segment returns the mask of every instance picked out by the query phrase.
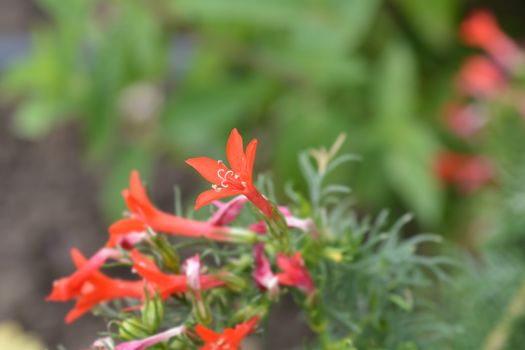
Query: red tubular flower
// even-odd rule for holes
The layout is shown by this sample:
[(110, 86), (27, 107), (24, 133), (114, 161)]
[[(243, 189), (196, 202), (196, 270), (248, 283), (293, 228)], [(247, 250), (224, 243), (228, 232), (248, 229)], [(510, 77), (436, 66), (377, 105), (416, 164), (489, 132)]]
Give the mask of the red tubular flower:
[(236, 234), (233, 229), (225, 227), (219, 227), (209, 223), (197, 221), (176, 216), (162, 211), (154, 207), (149, 199), (143, 186), (137, 171), (132, 171), (130, 179), (130, 188), (124, 190), (123, 195), (130, 213), (130, 217), (118, 221), (109, 227), (110, 238), (106, 246), (114, 246), (123, 238), (132, 233), (140, 233), (145, 231), (147, 227), (151, 227), (153, 230), (170, 234), (191, 237), (203, 237), (210, 240), (227, 241), (243, 240), (251, 238), (244, 235)]
[(477, 156), (453, 153), (451, 152), (445, 152), (438, 155), (435, 165), (435, 172), (442, 182), (455, 185), (464, 193), (469, 193), (475, 191), (492, 180), (496, 174), (492, 164), (489, 159), (483, 156)]
[(256, 151), (257, 144), (257, 140), (253, 139), (248, 145), (245, 153), (243, 149), (243, 141), (237, 129), (233, 129), (227, 143), (226, 154), (231, 170), (221, 161), (203, 157), (189, 159), (185, 162), (192, 167), (203, 177), (212, 184), (212, 189), (202, 193), (197, 197), (195, 208), (196, 210), (209, 203), (216, 200), (236, 195), (244, 195), (265, 214), (268, 218), (272, 219), (272, 206), (268, 200), (257, 190), (253, 183), (252, 174)]
[[(73, 261), (79, 272), (76, 276), (74, 273), (68, 283), (66, 280), (60, 280), (58, 284), (50, 295), (47, 300), (54, 301), (63, 301), (72, 298), (78, 298), (74, 308), (67, 315), (65, 319), (66, 323), (71, 323), (100, 303), (120, 298), (131, 298), (142, 299), (145, 285), (144, 281), (128, 281), (110, 278), (98, 271), (98, 267), (102, 264), (98, 257), (89, 261), (76, 249), (72, 249), (71, 253)], [(66, 289), (61, 287), (67, 286)], [(97, 264), (99, 266), (94, 268)]]
[[(49, 296), (45, 299), (48, 301), (68, 301), (79, 295), (83, 285), (92, 275), (96, 271), (103, 265), (108, 258), (119, 258), (120, 254), (117, 250), (105, 248), (102, 248), (96, 253), (85, 263), (80, 267), (70, 276), (61, 278), (53, 282), (53, 289)], [(74, 248), (71, 252), (72, 258), (79, 254)]]
[(262, 290), (268, 290), (271, 295), (276, 295), (278, 292), (278, 286), (279, 280), (277, 276), (272, 272), (271, 268), (270, 263), (264, 254), (264, 243), (260, 243), (254, 246), (253, 252), (255, 260), (255, 268), (252, 275), (258, 287)]
[[(154, 262), (134, 249), (131, 253), (131, 257), (133, 262), (133, 267), (137, 273), (152, 285), (158, 288), (163, 298), (165, 298), (172, 294), (185, 293), (189, 291), (188, 284), (188, 279), (186, 275), (182, 275), (168, 274), (161, 271)], [(224, 285), (224, 282), (216, 276), (212, 275), (200, 275), (199, 278), (200, 290), (206, 290)]]
[(296, 252), (292, 257), (281, 254), (277, 254), (277, 264), (283, 272), (277, 274), (280, 284), (297, 287), (304, 290), (307, 294), (311, 294), (315, 292), (315, 287), (312, 279), (305, 265), (300, 253)]
[(516, 63), (520, 58), (520, 51), (518, 47), (499, 27), (494, 17), (489, 11), (479, 10), (473, 13), (462, 23), (461, 30), (461, 36), (466, 44), (482, 48), (486, 50), (491, 56), (506, 67), (512, 69)]
[(236, 325), (235, 328), (226, 328), (221, 334), (215, 332), (200, 324), (196, 326), (195, 330), (199, 336), (205, 343), (199, 350), (238, 350), (242, 341), (247, 335), (253, 331), (259, 320), (259, 317), (255, 316), (243, 323)]
[(506, 80), (504, 76), (497, 66), (490, 60), (482, 56), (475, 56), (466, 60), (459, 74), (458, 81), (459, 88), (462, 92), (475, 97), (486, 98), (495, 96), (505, 88)]

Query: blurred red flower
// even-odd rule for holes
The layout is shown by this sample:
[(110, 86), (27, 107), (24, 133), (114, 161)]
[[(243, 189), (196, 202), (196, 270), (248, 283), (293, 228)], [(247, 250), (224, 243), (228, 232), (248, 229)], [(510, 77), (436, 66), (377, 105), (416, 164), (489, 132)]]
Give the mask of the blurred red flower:
[(495, 175), (495, 170), (490, 160), (484, 156), (480, 156), (461, 154), (450, 152), (445, 152), (438, 155), (435, 164), (435, 170), (438, 177), (445, 183), (457, 186), (459, 190), (465, 193), (469, 193), (477, 190), (494, 179)]
[(505, 77), (498, 67), (490, 60), (482, 56), (474, 56), (467, 59), (459, 72), (458, 81), (458, 87), (463, 93), (480, 98), (487, 98), (495, 96), (505, 88), (506, 82)]
[(489, 12), (485, 10), (477, 10), (470, 15), (462, 24), (461, 29), (461, 36), (464, 42), (469, 45), (485, 49), (491, 56), (508, 69), (512, 69), (521, 56), (519, 48), (499, 27), (494, 16)]
[(446, 125), (456, 135), (463, 138), (468, 138), (474, 135), (482, 128), (486, 121), (485, 115), (476, 110), (476, 106), (470, 105), (448, 104), (445, 109)]

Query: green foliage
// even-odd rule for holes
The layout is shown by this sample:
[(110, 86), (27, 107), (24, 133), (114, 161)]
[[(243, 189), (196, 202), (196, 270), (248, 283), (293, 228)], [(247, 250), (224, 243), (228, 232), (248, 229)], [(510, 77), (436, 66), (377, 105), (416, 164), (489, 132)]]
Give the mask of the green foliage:
[[(175, 1), (74, 0), (66, 2), (42, 0), (41, 5), (53, 20), (52, 24), (41, 28), (34, 34), (32, 54), (25, 60), (13, 66), (2, 83), (10, 96), (21, 98), (12, 126), (18, 134), (33, 139), (41, 137), (73, 117), (81, 123), (89, 156), (105, 162), (115, 172), (106, 188), (124, 187), (123, 177), (119, 175), (122, 163), (139, 152), (150, 159), (149, 165), (164, 155), (178, 158), (201, 149), (215, 149), (222, 145), (222, 135), (234, 126), (245, 128), (256, 127), (261, 136), (271, 138), (276, 151), (272, 160), (281, 178), (298, 178), (292, 161), (300, 150), (328, 142), (342, 130), (347, 130), (353, 150), (367, 159), (366, 165), (355, 169), (354, 186), (365, 205), (379, 208), (400, 201), (428, 225), (436, 225), (442, 213), (443, 203), (429, 166), (438, 142), (429, 121), (419, 117), (421, 76), (419, 44), (423, 42), (434, 51), (442, 49), (455, 30), (456, 3), (449, 1), (432, 2), (433, 11), (415, 1), (360, 0), (296, 1)], [(104, 206), (112, 218), (116, 212), (112, 191), (103, 193)], [(415, 31), (423, 33), (415, 42), (411, 33)], [(406, 30), (407, 23), (413, 27), (411, 32)]]
[[(424, 296), (436, 282), (449, 280), (445, 268), (455, 265), (453, 260), (439, 256), (424, 256), (417, 253), (418, 248), (426, 243), (440, 243), (441, 239), (438, 235), (422, 234), (409, 238), (403, 238), (402, 229), (412, 218), (407, 214), (389, 226), (387, 211), (383, 212), (374, 219), (370, 217), (359, 219), (351, 209), (348, 201), (343, 199), (349, 191), (343, 186), (336, 186), (324, 183), (325, 176), (345, 162), (354, 158), (344, 155), (330, 159), (326, 172), (315, 170), (307, 153), (300, 155), (301, 168), (309, 184), (311, 202), (320, 232), (318, 240), (307, 243), (305, 258), (311, 260), (311, 266), (318, 266), (315, 274), (319, 276), (319, 289), (324, 293), (321, 297), (326, 315), (327, 333), (336, 339), (349, 336), (358, 349), (418, 349), (416, 345), (425, 342), (423, 334), (430, 329), (444, 328), (440, 319), (430, 317), (433, 309), (429, 298)], [(448, 336), (449, 332), (434, 336), (436, 340)]]

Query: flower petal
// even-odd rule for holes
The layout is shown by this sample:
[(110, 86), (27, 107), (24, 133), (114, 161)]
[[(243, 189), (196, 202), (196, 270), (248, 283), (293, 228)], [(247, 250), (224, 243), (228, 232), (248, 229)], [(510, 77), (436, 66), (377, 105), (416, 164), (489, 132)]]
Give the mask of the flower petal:
[(216, 200), (231, 196), (237, 195), (241, 194), (239, 190), (229, 189), (222, 189), (218, 191), (211, 189), (200, 194), (196, 200), (195, 209), (196, 210), (200, 209), (201, 207), (210, 203)]
[(199, 157), (197, 158), (193, 158), (186, 160), (186, 163), (192, 167), (203, 177), (208, 181), (214, 184), (220, 184), (221, 180), (218, 175), (218, 171), (223, 168), (225, 172), (229, 169), (221, 162), (205, 157)]
[(206, 342), (213, 342), (219, 339), (221, 335), (217, 333), (206, 327), (199, 324), (198, 323), (195, 329), (195, 330), (201, 339), (205, 341)]
[(129, 187), (131, 195), (139, 204), (144, 205), (150, 207), (152, 206), (145, 189), (140, 178), (138, 171), (132, 170), (130, 177), (130, 187)]
[(65, 318), (65, 323), (69, 324), (73, 322), (80, 317), (89, 311), (95, 304), (86, 304), (88, 303), (83, 304), (77, 301), (73, 309), (70, 310), (67, 314)]
[(236, 128), (234, 128), (231, 133), (228, 140), (226, 149), (226, 153), (229, 165), (234, 172), (238, 174), (242, 173), (244, 163), (246, 162), (246, 156), (243, 149), (243, 141), (241, 136)]
[(256, 154), (257, 144), (257, 139), (253, 139), (249, 144), (247, 147), (246, 152), (246, 161), (244, 171), (245, 176), (246, 176), (248, 181), (252, 183), (252, 176), (254, 163)]

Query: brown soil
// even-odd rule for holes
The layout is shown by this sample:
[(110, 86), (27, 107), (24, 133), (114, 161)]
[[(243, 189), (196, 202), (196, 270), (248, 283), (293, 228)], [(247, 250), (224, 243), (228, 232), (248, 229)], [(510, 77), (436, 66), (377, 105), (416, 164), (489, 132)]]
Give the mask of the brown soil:
[(88, 255), (104, 242), (105, 230), (96, 200), (96, 176), (88, 172), (83, 163), (76, 131), (71, 127), (60, 128), (37, 144), (17, 139), (9, 133), (6, 109), (0, 111), (0, 223), (2, 238), (0, 249), (1, 280), (0, 289), (0, 320), (15, 320), (28, 330), (35, 333), (52, 348), (60, 343), (71, 349), (78, 349), (80, 344), (89, 344), (96, 333), (103, 325), (89, 316), (66, 328), (63, 323), (63, 318), (71, 304), (46, 303), (44, 299), (50, 288), (53, 279), (68, 274), (73, 270), (69, 257), (69, 249), (75, 245)]

